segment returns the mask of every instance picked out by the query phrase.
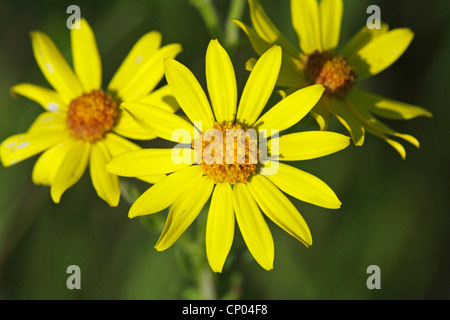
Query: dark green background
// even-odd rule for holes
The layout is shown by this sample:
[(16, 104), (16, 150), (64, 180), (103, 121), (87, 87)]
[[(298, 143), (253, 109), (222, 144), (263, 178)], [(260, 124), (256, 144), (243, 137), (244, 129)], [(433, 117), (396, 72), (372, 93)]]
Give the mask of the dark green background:
[[(408, 156), (405, 161), (383, 141), (368, 134), (363, 147), (351, 146), (341, 152), (324, 158), (298, 163), (299, 167), (319, 177), (331, 186), (343, 203), (341, 210), (329, 210), (293, 200), (312, 230), (314, 245), (308, 249), (270, 222), (275, 242), (275, 269), (267, 273), (248, 255), (232, 269), (241, 273), (240, 298), (248, 299), (450, 299), (448, 186), (449, 168), (448, 136), (449, 112), (448, 94), (450, 33), (448, 25), (450, 9), (448, 0), (418, 1), (374, 1), (346, 0), (341, 43), (346, 41), (366, 23), (366, 7), (376, 3), (381, 9), (382, 19), (392, 27), (410, 27), (416, 34), (407, 52), (389, 69), (361, 84), (375, 93), (425, 107), (435, 115), (432, 119), (422, 118), (406, 121), (385, 121), (396, 130), (414, 135), (421, 141), (421, 150), (405, 144)], [(182, 289), (189, 280), (177, 265), (176, 245), (161, 254), (153, 249), (160, 232), (149, 234), (138, 219), (130, 220), (127, 216), (129, 205), (122, 199), (118, 208), (111, 208), (96, 196), (88, 173), (62, 196), (62, 204), (56, 205), (50, 199), (49, 188), (32, 185), (31, 171), (37, 156), (9, 168), (0, 167), (0, 299), (183, 299)], [(179, 42), (184, 49), (177, 59), (190, 68), (204, 86), (204, 57), (210, 37), (198, 13), (187, 0), (107, 1), (0, 1), (0, 139), (25, 131), (42, 110), (39, 105), (24, 98), (14, 99), (9, 92), (10, 87), (23, 81), (48, 86), (33, 57), (29, 31), (41, 30), (51, 37), (70, 62), (70, 34), (66, 27), (67, 5), (77, 4), (95, 32), (103, 64), (105, 86), (132, 46), (143, 34), (151, 30), (162, 31), (164, 44)], [(289, 1), (260, 0), (263, 6), (285, 35), (296, 44), (295, 36), (290, 20)], [(241, 44), (232, 56), (240, 91), (249, 75), (243, 68), (245, 61), (255, 55), (241, 31)], [(66, 289), (66, 267), (73, 264), (81, 266), (82, 290)], [(378, 265), (381, 269), (381, 290), (369, 290), (366, 286), (368, 265)], [(222, 19), (226, 17), (227, 0), (216, 0)], [(238, 230), (232, 253), (243, 243)], [(341, 126), (333, 122), (330, 129), (344, 132)], [(229, 275), (214, 276), (216, 281), (227, 280)], [(243, 19), (249, 23), (247, 7)]]

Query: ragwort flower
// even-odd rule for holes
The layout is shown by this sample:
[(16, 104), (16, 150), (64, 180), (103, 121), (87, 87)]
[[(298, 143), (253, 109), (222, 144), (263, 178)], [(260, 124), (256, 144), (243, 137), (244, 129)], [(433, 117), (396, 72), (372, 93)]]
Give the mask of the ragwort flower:
[[(180, 44), (171, 44), (160, 48), (161, 34), (155, 31), (145, 34), (134, 46), (110, 82), (106, 91), (101, 90), (102, 68), (94, 34), (85, 19), (80, 19), (78, 27), (71, 30), (71, 38), (74, 72), (69, 66), (50, 38), (40, 31), (31, 32), (33, 52), (41, 71), (54, 90), (27, 83), (18, 84), (11, 89), (12, 93), (24, 96), (39, 103), (46, 111), (39, 115), (27, 132), (9, 137), (1, 143), (0, 153), (3, 166), (9, 166), (44, 151), (35, 164), (32, 175), (33, 183), (51, 186), (51, 196), (54, 202), (59, 203), (62, 193), (78, 181), (89, 164), (92, 183), (99, 197), (103, 199), (112, 206), (117, 206), (120, 198), (120, 189), (118, 177), (105, 171), (105, 165), (113, 156), (125, 151), (140, 149), (140, 147), (125, 138), (148, 140), (157, 137), (136, 123), (129, 114), (122, 112), (118, 107), (122, 100), (129, 99), (146, 101), (168, 112), (174, 112), (178, 107), (167, 85), (151, 93), (164, 76), (164, 57), (176, 57), (181, 50)], [(161, 177), (139, 177), (148, 182), (157, 181)]]
[[(292, 45), (280, 32), (269, 18), (257, 0), (249, 0), (250, 14), (254, 29), (239, 21), (235, 21), (247, 35), (256, 53), (260, 55), (274, 44), (279, 44), (283, 50), (283, 62), (277, 84), (288, 88), (287, 93), (315, 83), (322, 83), (326, 89), (323, 97), (311, 113), (322, 130), (327, 130), (331, 113), (344, 125), (350, 134), (354, 143), (359, 146), (363, 144), (366, 131), (378, 136), (394, 147), (404, 159), (407, 153), (402, 145), (388, 136), (402, 138), (419, 148), (419, 141), (411, 135), (398, 133), (378, 120), (376, 116), (392, 119), (409, 119), (421, 116), (432, 117), (431, 113), (420, 107), (396, 101), (370, 93), (356, 86), (357, 82), (379, 73), (396, 61), (408, 47), (413, 37), (413, 33), (410, 29), (404, 28), (389, 30), (387, 25), (383, 24), (381, 29), (370, 29), (365, 26), (338, 52), (338, 48), (343, 10), (342, 0), (322, 0), (319, 5), (316, 0), (291, 0), (291, 10), (292, 24), (299, 39), (300, 51)], [(253, 69), (254, 59), (250, 59), (246, 65), (249, 70)]]
[[(181, 149), (188, 161), (175, 161), (173, 156), (180, 153), (180, 149), (145, 149), (123, 153), (114, 158), (107, 165), (107, 170), (115, 174), (128, 177), (172, 173), (148, 189), (130, 208), (129, 217), (133, 217), (155, 213), (171, 206), (164, 229), (155, 247), (158, 251), (168, 249), (191, 224), (211, 197), (206, 229), (206, 249), (208, 261), (214, 272), (221, 272), (233, 241), (236, 220), (246, 245), (257, 262), (265, 269), (273, 269), (274, 245), (272, 235), (260, 210), (276, 224), (307, 246), (312, 244), (310, 230), (299, 212), (283, 192), (301, 200), (323, 207), (335, 209), (340, 207), (341, 203), (329, 186), (316, 177), (292, 166), (279, 162), (311, 159), (327, 155), (343, 149), (349, 145), (350, 138), (341, 134), (321, 131), (290, 133), (278, 137), (273, 133), (290, 128), (304, 117), (321, 97), (325, 88), (319, 84), (302, 89), (282, 100), (260, 117), (273, 91), (281, 64), (281, 48), (276, 45), (261, 56), (250, 75), (238, 104), (236, 80), (233, 66), (227, 53), (216, 40), (211, 40), (206, 55), (206, 77), (209, 100), (195, 77), (187, 67), (172, 59), (166, 59), (165, 70), (167, 82), (188, 119), (172, 114), (165, 114), (165, 122), (155, 121), (155, 110), (139, 102), (123, 102), (122, 107), (129, 112), (145, 127), (165, 138), (191, 145)], [(190, 132), (187, 140), (180, 140), (178, 134), (172, 135), (178, 128)], [(261, 142), (266, 140), (270, 150), (265, 155)], [(258, 132), (260, 139), (258, 144), (256, 135), (246, 135), (251, 130)], [(278, 169), (268, 174), (272, 165)]]

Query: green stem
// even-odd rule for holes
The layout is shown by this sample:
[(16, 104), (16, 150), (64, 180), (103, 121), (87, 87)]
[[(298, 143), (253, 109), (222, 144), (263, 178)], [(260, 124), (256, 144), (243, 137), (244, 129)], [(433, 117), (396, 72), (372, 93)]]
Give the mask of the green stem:
[[(183, 296), (189, 299), (213, 300), (221, 298), (235, 299), (240, 297), (240, 289), (242, 281), (240, 274), (232, 271), (226, 274), (222, 274), (218, 276), (214, 274), (209, 265), (205, 252), (205, 237), (207, 217), (209, 206), (205, 205), (198, 217), (195, 227), (189, 230), (193, 232), (185, 232), (181, 238), (177, 240), (178, 252), (178, 263), (181, 270), (185, 272), (187, 279), (186, 285)], [(164, 226), (164, 214), (160, 213), (159, 214), (149, 215), (139, 217), (139, 220), (143, 226), (149, 233), (154, 234), (160, 233)], [(138, 186), (131, 179), (121, 178), (120, 180), (122, 196), (131, 206), (141, 194)], [(224, 288), (220, 289), (221, 282), (225, 282), (226, 287), (225, 293), (221, 293)]]
[(199, 270), (197, 277), (198, 277), (197, 282), (198, 280), (198, 287), (200, 299), (209, 300), (213, 300), (217, 299), (217, 295), (215, 282), (214, 281), (212, 272), (208, 265), (205, 266)]
[(140, 197), (141, 193), (137, 186), (130, 180), (129, 179), (120, 177), (119, 179), (120, 183), (121, 193), (122, 198), (130, 205), (134, 205), (132, 204)]
[(217, 12), (211, 0), (190, 0), (191, 5), (197, 8), (202, 17), (205, 24), (210, 34), (214, 38), (221, 38), (222, 33), (221, 31), (220, 20), (218, 16)]
[(234, 50), (237, 46), (239, 42), (239, 29), (237, 25), (231, 19), (240, 19), (244, 11), (245, 5), (245, 0), (231, 0), (230, 8), (227, 19), (225, 24), (225, 28), (224, 45), (227, 50)]

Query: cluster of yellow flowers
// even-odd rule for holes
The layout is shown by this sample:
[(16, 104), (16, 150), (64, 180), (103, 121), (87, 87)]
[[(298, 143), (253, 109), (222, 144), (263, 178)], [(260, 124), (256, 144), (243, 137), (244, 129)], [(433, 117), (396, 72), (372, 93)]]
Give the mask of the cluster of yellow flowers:
[[(80, 28), (71, 30), (73, 69), (66, 62), (50, 38), (41, 32), (31, 32), (34, 56), (42, 72), (54, 90), (27, 83), (18, 84), (11, 89), (12, 93), (24, 96), (39, 103), (45, 110), (34, 122), (26, 133), (11, 136), (1, 143), (0, 153), (3, 166), (9, 166), (42, 152), (33, 168), (32, 179), (35, 184), (50, 186), (52, 200), (58, 204), (63, 193), (80, 179), (88, 165), (93, 185), (99, 197), (112, 206), (117, 206), (120, 198), (119, 176), (136, 177), (153, 185), (134, 202), (129, 211), (130, 218), (159, 212), (170, 207), (165, 227), (155, 247), (159, 251), (169, 248), (193, 222), (211, 197), (206, 228), (206, 249), (208, 261), (214, 272), (221, 272), (234, 238), (235, 220), (251, 254), (263, 268), (269, 270), (273, 268), (274, 244), (270, 230), (262, 214), (307, 246), (312, 244), (311, 232), (301, 215), (285, 194), (320, 207), (336, 209), (342, 204), (329, 186), (315, 176), (285, 163), (322, 157), (346, 148), (352, 139), (356, 146), (362, 146), (366, 130), (383, 139), (405, 157), (405, 148), (391, 137), (402, 138), (419, 148), (419, 141), (410, 135), (398, 133), (378, 120), (377, 116), (393, 119), (409, 119), (420, 116), (432, 116), (426, 109), (375, 95), (357, 87), (357, 82), (384, 70), (397, 60), (410, 44), (414, 34), (407, 28), (389, 30), (385, 24), (381, 29), (364, 28), (337, 52), (343, 9), (342, 0), (291, 0), (292, 24), (299, 39), (299, 49), (289, 43), (271, 21), (257, 0), (248, 0), (253, 28), (240, 21), (234, 21), (245, 33), (260, 59), (249, 59), (245, 66), (251, 72), (239, 100), (234, 68), (228, 54), (217, 40), (211, 40), (206, 52), (206, 76), (208, 97), (191, 71), (174, 58), (183, 50), (179, 44), (161, 45), (161, 33), (154, 31), (147, 33), (136, 43), (106, 88), (102, 90), (102, 66), (94, 35), (87, 22), (81, 18)], [(315, 118), (321, 130), (289, 133), (283, 133), (309, 113)], [(179, 143), (185, 148), (143, 148), (130, 140), (149, 140), (157, 137)], [(331, 113), (347, 128), (351, 137), (327, 131)], [(285, 88), (283, 98), (266, 112), (262, 114), (276, 85)], [(221, 138), (239, 131), (231, 137), (231, 147)], [(180, 152), (187, 161), (173, 161)], [(165, 75), (167, 85), (158, 86)], [(252, 129), (258, 136), (245, 135)], [(208, 162), (204, 154), (208, 152), (212, 156)], [(188, 133), (180, 138), (179, 132)]]

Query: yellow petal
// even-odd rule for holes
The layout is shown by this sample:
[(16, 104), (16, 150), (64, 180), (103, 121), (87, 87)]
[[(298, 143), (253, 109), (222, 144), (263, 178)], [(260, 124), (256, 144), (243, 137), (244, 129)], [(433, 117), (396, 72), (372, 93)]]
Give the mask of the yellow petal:
[(321, 99), (311, 111), (311, 114), (314, 118), (318, 124), (320, 128), (320, 130), (325, 131), (323, 130), (328, 130), (329, 123), (330, 119), (330, 113), (326, 108), (324, 104), (324, 99)]
[(31, 157), (61, 142), (69, 137), (67, 131), (35, 131), (37, 132), (32, 132), (14, 135), (4, 140), (0, 147), (0, 154), (2, 162), (4, 166), (10, 166), (16, 163)]
[(144, 98), (147, 94), (153, 90), (162, 79), (164, 75), (164, 60), (167, 58), (175, 58), (182, 50), (181, 45), (177, 44), (169, 44), (156, 51), (149, 59), (144, 62), (140, 62), (140, 67), (132, 77), (128, 79), (127, 84), (119, 88), (118, 93), (119, 98), (123, 101), (129, 101), (138, 100)]
[(90, 173), (93, 185), (99, 197), (107, 202), (109, 205), (114, 207), (118, 205), (120, 198), (120, 188), (118, 176), (108, 173), (105, 169), (105, 165), (110, 161), (111, 157), (110, 151), (108, 149), (106, 144), (102, 141), (97, 141), (92, 147), (89, 164), (90, 168)]
[(272, 235), (268, 226), (255, 200), (249, 190), (246, 184), (238, 183), (234, 186), (232, 200), (237, 222), (243, 238), (250, 252), (255, 259), (264, 269), (269, 270), (273, 269), (274, 251), (274, 245)]
[(114, 132), (120, 135), (131, 139), (140, 140), (149, 140), (156, 139), (157, 135), (149, 130), (145, 129), (139, 124), (136, 121), (129, 113), (125, 111), (121, 111), (119, 114), (118, 121), (116, 125), (113, 129)]
[(360, 80), (376, 74), (384, 70), (396, 61), (404, 52), (408, 47), (414, 36), (413, 32), (409, 29), (405, 28), (398, 28), (384, 34), (371, 41), (352, 56), (348, 57), (348, 61), (355, 69), (358, 78), (356, 79)]
[(35, 184), (39, 185), (43, 185), (50, 186), (54, 181), (56, 175), (64, 159), (68, 152), (71, 148), (75, 141), (74, 139), (66, 139), (65, 141), (58, 144), (48, 149), (39, 157), (34, 166), (32, 174), (32, 179)]
[(235, 23), (242, 29), (249, 39), (251, 45), (258, 55), (261, 55), (269, 49), (270, 49), (272, 45), (261, 37), (250, 27), (244, 23), (240, 21), (234, 19), (233, 22)]
[(137, 74), (139, 70), (145, 63), (151, 59), (154, 54), (160, 47), (162, 35), (156, 31), (152, 31), (147, 33), (139, 39), (128, 54), (123, 62), (113, 77), (108, 87), (108, 91), (116, 92), (120, 98), (123, 96), (122, 91), (129, 83), (132, 78)]
[(322, 50), (327, 51), (332, 51), (338, 46), (339, 42), (340, 33), (343, 13), (343, 4), (342, 0), (322, 0), (319, 7), (320, 13), (321, 32), (322, 46)]
[(170, 88), (168, 85), (165, 85), (160, 88), (152, 92), (143, 98), (138, 100), (140, 102), (149, 104), (170, 112), (175, 113), (180, 107), (176, 101), (175, 97), (174, 97)]
[(203, 174), (202, 167), (198, 165), (194, 165), (175, 172), (169, 175), (165, 178), (156, 183), (146, 191), (135, 201), (131, 207), (128, 215), (130, 218), (159, 212), (171, 205), (180, 195), (190, 188), (193, 182), (198, 180)]
[[(176, 163), (173, 161), (172, 154), (177, 155), (178, 150), (174, 149), (144, 149), (122, 153), (116, 156), (107, 164), (106, 168), (108, 172), (121, 176), (131, 177), (135, 177), (161, 174), (173, 172), (189, 166), (193, 163)], [(187, 152), (192, 159), (192, 149), (183, 149), (183, 152)]]
[(302, 88), (307, 86), (310, 84), (305, 80), (303, 68), (304, 69), (303, 64), (300, 59), (296, 59), (290, 58), (285, 55), (283, 57), (279, 75), (276, 84), (280, 86), (291, 88)]
[(396, 141), (390, 139), (385, 136), (381, 135), (380, 137), (382, 138), (398, 152), (404, 161), (406, 158), (406, 151), (402, 145)]
[(58, 93), (52, 90), (32, 84), (26, 83), (21, 83), (11, 88), (11, 93), (21, 95), (36, 102), (42, 106), (45, 110), (52, 112), (62, 112), (67, 110), (67, 104), (63, 100)]
[(180, 137), (176, 136), (172, 137), (175, 130), (187, 130), (193, 137), (194, 133), (194, 126), (178, 115), (154, 106), (139, 102), (125, 102), (121, 104), (121, 108), (125, 109), (139, 125), (150, 132), (164, 139), (180, 142)]
[(249, 77), (242, 94), (237, 113), (237, 119), (240, 123), (252, 126), (261, 113), (272, 93), (278, 76), (281, 64), (281, 56), (282, 54), (280, 46), (275, 45), (261, 56), (256, 64)]
[(322, 51), (321, 38), (319, 19), (319, 8), (316, 0), (291, 0), (291, 17), (293, 26), (299, 39), (300, 47), (305, 54), (311, 53), (316, 50)]
[(164, 229), (155, 247), (158, 251), (162, 251), (170, 247), (190, 225), (196, 218), (211, 195), (214, 185), (213, 180), (208, 177), (202, 177), (196, 179), (191, 188), (178, 197), (171, 207)]
[(362, 89), (355, 87), (354, 86), (347, 96), (349, 100), (355, 100), (364, 103), (364, 106), (371, 112), (379, 116), (391, 119), (400, 120), (406, 120), (421, 116), (432, 117), (432, 113), (421, 107), (397, 101), (370, 93)]
[[(299, 52), (294, 57), (285, 51), (283, 51), (282, 62), (278, 78), (276, 84), (282, 86), (300, 88), (307, 85), (306, 81), (304, 77), (302, 59), (303, 61), (303, 55)], [(258, 55), (264, 54), (267, 50), (271, 48), (271, 45), (263, 39), (258, 36), (255, 31), (240, 21), (233, 20), (247, 35), (254, 49)], [(253, 58), (246, 61), (246, 70), (252, 71), (257, 60)]]
[(275, 223), (284, 230), (308, 247), (308, 246), (312, 245), (312, 237), (308, 226), (298, 211), (288, 198), (271, 182), (261, 175), (254, 175), (248, 186), (249, 190), (263, 212)]
[[(283, 135), (278, 138), (273, 138), (269, 141), (270, 145), (278, 144), (279, 154), (280, 161), (295, 161), (312, 159), (325, 156), (342, 150), (350, 144), (350, 138), (344, 135), (337, 133), (325, 131), (307, 131), (301, 132)], [(272, 154), (273, 157), (278, 155)]]
[(101, 88), (102, 80), (102, 72), (101, 59), (98, 50), (94, 34), (87, 21), (82, 17), (79, 21), (79, 28), (71, 28), (71, 39), (72, 55), (75, 73), (77, 74), (83, 88), (84, 92), (89, 92), (93, 90), (97, 90)]
[(28, 130), (28, 132), (47, 131), (56, 131), (60, 132), (65, 130), (67, 128), (66, 121), (66, 113), (44, 112), (38, 116)]
[(275, 184), (279, 188), (286, 193), (302, 201), (310, 203), (319, 206), (331, 209), (335, 209), (340, 208), (341, 203), (331, 188), (320, 179), (306, 172), (291, 166), (279, 162), (278, 172), (273, 175), (266, 175), (265, 177)]
[(335, 115), (336, 117), (347, 130), (350, 134), (355, 145), (360, 146), (364, 143), (365, 133), (365, 129), (363, 123), (347, 105), (339, 99), (324, 99), (324, 102), (328, 111)]
[(196, 121), (202, 121), (203, 128), (212, 128), (214, 120), (214, 117), (208, 100), (200, 84), (190, 70), (180, 63), (172, 59), (166, 59), (165, 64), (165, 73), (167, 81), (178, 103), (192, 123)]
[(145, 176), (135, 177), (142, 181), (146, 182), (150, 184), (154, 184), (160, 181), (166, 177), (166, 175), (164, 174), (158, 174), (160, 175)]
[(354, 96), (349, 94), (346, 98), (347, 104), (363, 123), (367, 131), (370, 128), (372, 132), (375, 131), (386, 134), (398, 137), (404, 139), (418, 148), (421, 147), (417, 139), (411, 135), (398, 133), (387, 126), (380, 121), (369, 112), (367, 107), (367, 103), (370, 103), (370, 100), (360, 99), (361, 97)]
[(245, 65), (245, 69), (248, 71), (252, 71), (257, 61), (257, 59), (255, 58), (250, 58), (250, 59), (246, 61)]
[[(136, 150), (140, 150), (141, 147), (128, 140), (121, 137), (113, 133), (108, 133), (105, 137), (104, 142), (107, 146), (109, 151), (113, 157), (125, 152)], [(136, 177), (139, 179), (148, 183), (156, 183), (162, 179), (167, 175), (163, 174), (147, 176), (142, 176)]]
[(287, 40), (275, 26), (269, 18), (264, 10), (260, 4), (258, 0), (249, 0), (250, 13), (250, 17), (252, 21), (253, 26), (259, 36), (271, 45), (276, 44), (280, 45), (286, 53), (294, 57), (299, 57), (301, 53)]
[(206, 79), (210, 100), (214, 111), (215, 117), (218, 122), (230, 121), (234, 121), (236, 113), (237, 103), (237, 90), (235, 74), (233, 66), (227, 52), (223, 48), (217, 40), (211, 40), (206, 53)]
[(90, 150), (90, 143), (79, 140), (78, 139), (71, 147), (66, 154), (56, 174), (52, 185), (51, 186), (51, 197), (55, 203), (59, 203), (62, 195), (67, 189), (75, 184), (81, 177), (85, 171), (89, 160)]
[(354, 55), (356, 55), (356, 53), (370, 42), (387, 32), (389, 28), (387, 24), (382, 23), (380, 29), (369, 29), (366, 25), (360, 29), (360, 31), (353, 36), (351, 40), (346, 43), (344, 47), (340, 52), (340, 54), (348, 59)]
[(142, 148), (141, 147), (134, 143), (117, 135), (113, 133), (109, 133), (105, 135), (105, 139), (103, 140), (107, 146), (112, 156), (113, 157), (125, 152), (136, 150), (140, 150)]
[(42, 32), (36, 31), (31, 32), (33, 50), (35, 58), (42, 72), (48, 81), (60, 95), (63, 101), (67, 104), (72, 100), (82, 94), (82, 88), (80, 82), (50, 38)]
[(384, 134), (377, 130), (373, 130), (371, 127), (367, 128), (367, 132), (369, 132), (374, 135), (382, 139), (396, 150), (399, 154), (404, 161), (406, 158), (406, 151), (402, 144), (401, 144), (398, 142), (389, 138)]
[(288, 96), (279, 102), (262, 116), (255, 124), (254, 126), (260, 129), (277, 129), (281, 131), (291, 127), (302, 119), (305, 115), (309, 113), (319, 100), (325, 90), (324, 86), (320, 84), (316, 84), (299, 90)]
[(231, 248), (234, 236), (235, 218), (232, 200), (232, 189), (229, 183), (218, 183), (215, 188), (212, 197), (210, 207), (208, 214), (206, 229), (206, 248), (207, 258), (211, 267), (214, 272), (222, 272), (223, 266)]

